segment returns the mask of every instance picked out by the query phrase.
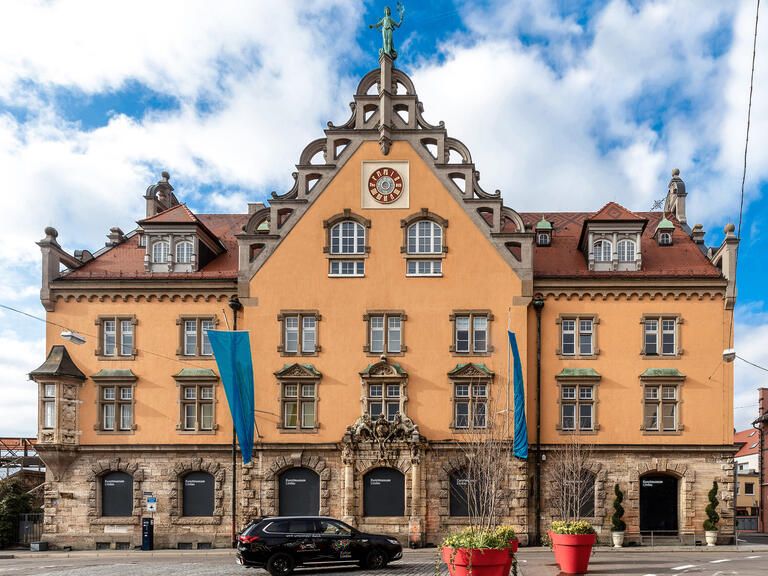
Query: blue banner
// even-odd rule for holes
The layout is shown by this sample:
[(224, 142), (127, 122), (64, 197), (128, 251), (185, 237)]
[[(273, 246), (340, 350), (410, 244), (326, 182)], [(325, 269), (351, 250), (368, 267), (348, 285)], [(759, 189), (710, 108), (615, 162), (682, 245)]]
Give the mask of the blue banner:
[(253, 373), (249, 335), (248, 331), (215, 331), (209, 330), (207, 334), (211, 344), (225, 390), (241, 451), (244, 464), (250, 463), (252, 457), (254, 434), (254, 388)]
[(509, 343), (513, 355), (514, 377), (514, 446), (513, 450), (514, 456), (523, 459), (527, 459), (528, 455), (528, 435), (525, 408), (525, 398), (523, 374), (521, 362), (515, 334), (508, 330)]

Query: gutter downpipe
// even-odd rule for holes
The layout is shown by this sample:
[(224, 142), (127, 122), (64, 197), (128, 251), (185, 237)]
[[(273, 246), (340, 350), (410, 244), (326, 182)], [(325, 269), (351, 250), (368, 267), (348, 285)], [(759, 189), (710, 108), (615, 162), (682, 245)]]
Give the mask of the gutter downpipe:
[(541, 536), (541, 461), (542, 457), (540, 436), (541, 432), (541, 313), (544, 306), (544, 299), (542, 294), (538, 293), (534, 296), (533, 302), (533, 306), (536, 313), (536, 434), (535, 455), (536, 459), (535, 466), (534, 484), (535, 494), (535, 544), (540, 546), (542, 541)]

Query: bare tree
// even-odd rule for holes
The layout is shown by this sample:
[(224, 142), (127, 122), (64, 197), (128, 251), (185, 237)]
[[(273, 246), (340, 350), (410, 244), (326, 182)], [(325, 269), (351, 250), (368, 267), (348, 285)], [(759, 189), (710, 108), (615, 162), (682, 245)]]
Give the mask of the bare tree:
[(552, 509), (556, 510), (560, 520), (579, 520), (583, 516), (594, 516), (595, 476), (591, 471), (593, 460), (591, 447), (582, 443), (580, 437), (576, 434), (570, 435), (567, 442), (561, 445), (552, 453), (550, 460), (549, 489)]

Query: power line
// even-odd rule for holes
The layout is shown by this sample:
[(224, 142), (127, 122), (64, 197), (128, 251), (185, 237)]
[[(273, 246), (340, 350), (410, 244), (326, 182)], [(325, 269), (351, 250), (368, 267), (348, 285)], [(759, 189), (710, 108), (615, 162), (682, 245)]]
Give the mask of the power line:
[(752, 366), (762, 370), (768, 372), (768, 368), (765, 367), (757, 364), (746, 359), (736, 354), (736, 358)]

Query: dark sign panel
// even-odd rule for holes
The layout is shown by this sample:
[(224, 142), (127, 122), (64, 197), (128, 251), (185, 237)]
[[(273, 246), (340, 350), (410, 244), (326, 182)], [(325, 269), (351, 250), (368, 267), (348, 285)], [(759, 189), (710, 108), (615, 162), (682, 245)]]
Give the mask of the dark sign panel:
[(640, 531), (657, 531), (676, 532), (678, 528), (678, 479), (672, 476), (662, 475), (649, 475), (640, 478)]
[(300, 467), (288, 469), (279, 476), (279, 515), (284, 516), (295, 516), (318, 515), (320, 506), (320, 479), (318, 474), (307, 468)]
[(404, 476), (399, 470), (391, 468), (377, 468), (367, 473), (364, 477), (364, 516), (405, 516), (405, 487)]
[(213, 476), (206, 472), (192, 472), (183, 477), (182, 481), (183, 485), (183, 516), (212, 516), (214, 509), (214, 485), (215, 481)]
[(133, 512), (133, 480), (132, 476), (124, 472), (112, 472), (101, 476), (102, 516), (131, 516)]
[(465, 471), (458, 471), (450, 475), (449, 512), (449, 516), (461, 517), (465, 517), (469, 516), (469, 510), (470, 504), (468, 500), (468, 494), (471, 494), (471, 482), (467, 477)]

